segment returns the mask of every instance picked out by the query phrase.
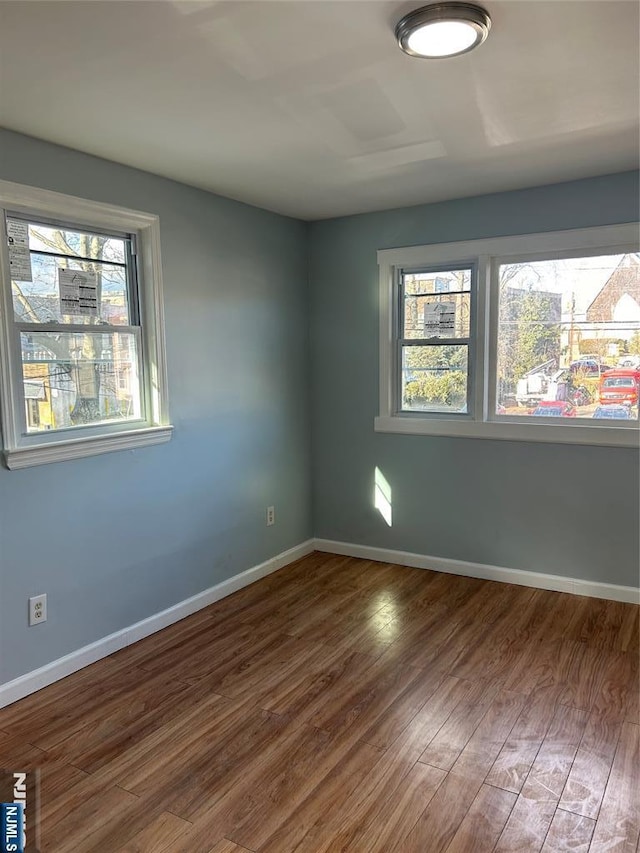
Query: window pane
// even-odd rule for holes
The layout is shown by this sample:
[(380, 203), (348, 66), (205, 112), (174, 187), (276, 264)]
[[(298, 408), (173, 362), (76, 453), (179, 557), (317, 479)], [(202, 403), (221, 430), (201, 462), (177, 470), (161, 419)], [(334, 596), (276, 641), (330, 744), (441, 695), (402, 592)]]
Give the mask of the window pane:
[(406, 339), (468, 338), (470, 334), (471, 278), (471, 269), (453, 269), (455, 270), (426, 271), (415, 273), (407, 273), (403, 275), (403, 328), (401, 335)]
[(422, 411), (433, 412), (466, 413), (467, 409), (468, 363), (468, 348), (465, 344), (457, 346), (405, 346), (402, 353), (401, 388), (401, 410), (406, 411)]
[[(95, 262), (85, 262), (31, 252), (32, 282), (12, 282), (12, 289), (15, 321), (45, 323), (49, 322), (94, 325), (105, 323), (112, 325), (131, 325), (126, 272), (125, 267)], [(89, 298), (83, 307), (76, 301), (76, 309), (68, 296), (73, 295), (73, 285), (69, 286), (66, 277), (60, 278), (60, 270), (74, 270), (89, 274), (85, 281)], [(79, 287), (76, 287), (76, 295), (80, 293)]]
[(78, 333), (39, 332), (21, 334), (24, 393), (27, 415), (27, 433), (83, 426), (108, 422), (134, 420), (141, 418), (141, 391), (138, 373), (138, 344), (136, 335), (131, 333), (113, 333), (84, 332)]
[(406, 295), (404, 302), (404, 337), (408, 339), (455, 338), (468, 338), (470, 333), (470, 304), (471, 296), (469, 292), (461, 294), (423, 295)]
[(117, 237), (112, 237), (65, 228), (39, 224), (31, 222), (29, 226), (29, 248), (33, 251), (44, 251), (69, 256), (74, 256), (123, 264), (125, 263), (125, 239)]
[(471, 269), (454, 269), (454, 270), (408, 273), (404, 273), (404, 281), (405, 293), (413, 295), (422, 294), (450, 293), (471, 290)]
[[(497, 413), (503, 415), (623, 419), (624, 411), (605, 408), (613, 405), (627, 407), (629, 419), (637, 419), (640, 358), (640, 255), (630, 254), (554, 260), (500, 265), (499, 274), (500, 300), (499, 311)], [(624, 385), (613, 384), (614, 379), (624, 380)]]

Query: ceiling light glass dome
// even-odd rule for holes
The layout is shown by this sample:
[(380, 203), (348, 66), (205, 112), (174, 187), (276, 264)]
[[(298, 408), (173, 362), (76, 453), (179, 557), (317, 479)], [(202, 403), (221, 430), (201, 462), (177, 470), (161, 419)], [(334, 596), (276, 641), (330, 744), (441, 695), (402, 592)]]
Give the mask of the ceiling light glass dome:
[(428, 58), (439, 58), (459, 55), (468, 52), (482, 43), (488, 35), (491, 25), (490, 17), (485, 10), (472, 4), (451, 2), (427, 6), (410, 13), (401, 19), (396, 28), (395, 33), (399, 45), (404, 52), (412, 56)]

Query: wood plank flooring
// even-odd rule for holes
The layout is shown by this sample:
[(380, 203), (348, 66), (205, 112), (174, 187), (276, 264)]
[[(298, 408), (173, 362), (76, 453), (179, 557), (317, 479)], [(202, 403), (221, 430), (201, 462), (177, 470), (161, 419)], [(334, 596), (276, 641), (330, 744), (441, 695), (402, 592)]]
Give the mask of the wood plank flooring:
[(637, 853), (640, 835), (639, 611), (635, 606), (315, 553), (198, 613), (15, 704), (0, 711), (0, 767), (17, 770), (42, 768), (41, 850), (54, 853), (200, 853), (490, 853), (573, 851)]

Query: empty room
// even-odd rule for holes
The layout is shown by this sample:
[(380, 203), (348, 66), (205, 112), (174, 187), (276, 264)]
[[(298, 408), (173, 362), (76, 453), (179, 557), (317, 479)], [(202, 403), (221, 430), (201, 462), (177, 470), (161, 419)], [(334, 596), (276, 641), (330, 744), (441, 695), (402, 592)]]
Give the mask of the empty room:
[(639, 853), (640, 836), (640, 3), (635, 0), (504, 0), (402, 3), (395, 0), (0, 0), (0, 853)]

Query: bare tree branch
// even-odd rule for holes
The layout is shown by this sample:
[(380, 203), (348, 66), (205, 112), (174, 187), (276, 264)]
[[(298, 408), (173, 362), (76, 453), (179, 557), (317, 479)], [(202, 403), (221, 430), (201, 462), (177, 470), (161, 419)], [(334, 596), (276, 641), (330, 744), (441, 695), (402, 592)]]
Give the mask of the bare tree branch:
[(49, 238), (40, 232), (32, 228), (32, 232), (36, 238), (50, 248), (62, 254), (74, 255), (77, 254), (69, 245), (64, 236), (63, 232), (58, 230), (53, 232), (53, 238)]

